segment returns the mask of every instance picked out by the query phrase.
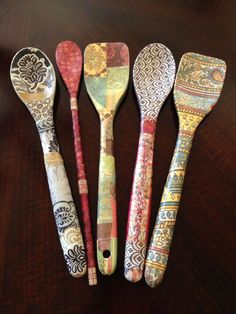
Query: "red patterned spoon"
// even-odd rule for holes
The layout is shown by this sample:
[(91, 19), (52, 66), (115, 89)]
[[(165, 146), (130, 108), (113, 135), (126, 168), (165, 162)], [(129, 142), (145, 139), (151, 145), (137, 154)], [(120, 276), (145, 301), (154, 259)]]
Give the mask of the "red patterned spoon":
[(80, 48), (73, 42), (69, 41), (63, 41), (57, 46), (56, 53), (56, 61), (61, 75), (67, 87), (70, 97), (70, 101), (72, 116), (74, 139), (74, 145), (76, 157), (78, 185), (82, 208), (85, 237), (85, 241), (87, 253), (88, 273), (89, 285), (96, 285), (97, 281), (96, 268), (94, 254), (90, 215), (88, 199), (88, 192), (86, 176), (83, 157), (83, 153), (80, 132), (80, 128), (78, 112), (77, 95), (81, 76), (82, 66), (82, 56)]

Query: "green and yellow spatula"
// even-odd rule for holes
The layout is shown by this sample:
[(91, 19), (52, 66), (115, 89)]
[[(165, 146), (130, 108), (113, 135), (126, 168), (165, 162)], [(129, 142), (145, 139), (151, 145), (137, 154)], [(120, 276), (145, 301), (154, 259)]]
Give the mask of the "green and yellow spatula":
[(129, 54), (128, 47), (123, 43), (118, 42), (116, 43), (94, 43), (87, 46), (84, 53), (84, 75), (87, 91), (99, 115), (101, 126), (100, 156), (99, 171), (98, 196), (97, 219), (97, 256), (99, 269), (102, 274), (109, 275), (113, 273), (116, 267), (117, 253), (117, 227), (115, 175), (115, 161), (113, 149), (113, 121), (118, 107), (127, 89), (129, 77)]

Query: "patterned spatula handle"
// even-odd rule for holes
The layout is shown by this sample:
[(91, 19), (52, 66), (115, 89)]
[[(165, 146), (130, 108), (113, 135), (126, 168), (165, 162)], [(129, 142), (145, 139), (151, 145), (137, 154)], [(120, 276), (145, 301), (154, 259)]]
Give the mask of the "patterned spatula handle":
[(178, 137), (167, 179), (164, 189), (152, 236), (149, 246), (145, 263), (145, 280), (150, 287), (154, 287), (160, 283), (163, 277), (166, 268), (176, 220), (178, 210), (180, 201), (185, 174), (187, 162), (190, 151), (195, 130), (203, 118), (202, 114), (196, 115), (191, 115), (184, 112), (179, 112), (179, 124), (180, 124)]
[(62, 157), (59, 152), (59, 146), (55, 134), (53, 123), (47, 120), (46, 122), (40, 121), (37, 125), (40, 137), (44, 155), (44, 159), (48, 182), (55, 220), (60, 241), (66, 263), (70, 274), (75, 277), (80, 277), (85, 274), (87, 269), (84, 245), (74, 202), (72, 196)]
[(116, 267), (117, 253), (117, 237), (116, 196), (116, 188), (115, 184), (116, 180), (115, 169), (115, 160), (113, 150), (113, 116), (107, 112), (101, 119), (101, 134), (100, 155), (99, 170), (98, 193), (98, 205), (97, 228), (97, 255), (99, 268), (102, 274), (109, 275), (113, 273)]
[(147, 244), (150, 210), (152, 185), (152, 172), (153, 154), (156, 120), (151, 120), (150, 118), (141, 120), (141, 126), (138, 150), (133, 182), (129, 211), (126, 240), (125, 257), (125, 276), (127, 280), (134, 282), (138, 281), (142, 278)]

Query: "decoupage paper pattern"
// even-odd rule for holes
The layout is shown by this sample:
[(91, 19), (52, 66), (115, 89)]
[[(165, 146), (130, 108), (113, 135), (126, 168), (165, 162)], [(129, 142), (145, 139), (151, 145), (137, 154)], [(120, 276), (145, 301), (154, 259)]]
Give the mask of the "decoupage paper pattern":
[(88, 273), (89, 285), (97, 285), (96, 265), (95, 262), (94, 251), (90, 213), (88, 197), (88, 188), (85, 170), (81, 137), (80, 132), (79, 113), (77, 99), (77, 94), (81, 76), (82, 66), (82, 56), (80, 48), (73, 42), (69, 41), (63, 41), (58, 46), (56, 50), (56, 59), (59, 70), (69, 92), (72, 118), (74, 141), (74, 146), (76, 158), (78, 186), (80, 197), (84, 228), (86, 250), (88, 269)]
[(147, 245), (150, 210), (151, 205), (152, 175), (153, 149), (157, 117), (164, 101), (168, 95), (174, 83), (175, 71), (175, 64), (174, 59), (169, 49), (163, 45), (158, 43), (154, 43), (149, 45), (142, 49), (136, 59), (133, 70), (133, 77), (134, 85), (141, 113), (141, 123), (139, 143), (136, 164), (134, 174), (127, 227), (124, 271), (126, 279), (134, 282), (141, 279), (143, 271)]
[(176, 78), (174, 93), (175, 104), (179, 119), (179, 132), (177, 141), (167, 179), (164, 189), (160, 205), (148, 251), (145, 266), (145, 278), (149, 286), (154, 287), (162, 280), (166, 267), (173, 235), (176, 218), (182, 190), (187, 162), (191, 147), (194, 134), (197, 127), (202, 120), (211, 110), (218, 100), (223, 85), (226, 69), (225, 62), (219, 59), (209, 57), (193, 53), (185, 53), (181, 60)]
[(113, 149), (113, 121), (116, 111), (127, 88), (129, 76), (129, 54), (127, 46), (123, 43), (97, 43), (88, 45), (85, 50), (84, 61), (84, 74), (87, 91), (97, 110), (100, 118), (101, 128), (100, 156), (99, 171), (98, 196), (97, 221), (97, 255), (99, 268), (102, 274), (108, 275), (114, 272), (116, 266), (117, 254), (117, 224), (116, 211), (117, 207), (116, 203), (115, 172), (115, 161)]
[(34, 119), (40, 136), (44, 157), (45, 166), (47, 175), (54, 215), (58, 232), (66, 263), (71, 276), (80, 277), (86, 273), (86, 261), (83, 240), (77, 215), (63, 161), (59, 151), (59, 147), (55, 133), (53, 119), (53, 105), (56, 81), (54, 70), (50, 62), (45, 55), (40, 50), (33, 48), (24, 48), (16, 54), (12, 61), (10, 74), (14, 89), (19, 97), (26, 105)]

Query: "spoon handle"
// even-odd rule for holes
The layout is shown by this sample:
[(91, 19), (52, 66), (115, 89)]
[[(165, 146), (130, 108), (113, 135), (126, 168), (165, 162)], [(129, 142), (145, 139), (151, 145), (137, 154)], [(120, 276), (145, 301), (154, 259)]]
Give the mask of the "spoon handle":
[(44, 160), (48, 182), (55, 220), (60, 241), (67, 267), (71, 275), (78, 278), (84, 275), (87, 269), (86, 262), (85, 251), (80, 226), (71, 192), (62, 157), (59, 152), (59, 146), (56, 137), (54, 127), (45, 123), (38, 123), (37, 125), (40, 137), (44, 155)]
[(80, 196), (82, 213), (83, 213), (83, 222), (84, 226), (85, 242), (87, 254), (88, 271), (88, 275), (89, 285), (96, 285), (97, 283), (96, 265), (95, 261), (93, 243), (92, 230), (90, 212), (88, 198), (88, 191), (87, 182), (84, 163), (83, 152), (80, 133), (80, 125), (79, 120), (77, 99), (75, 97), (71, 97), (70, 101), (71, 105), (72, 119), (73, 124), (74, 144), (75, 151), (76, 157), (77, 173), (78, 183), (78, 188)]
[(163, 277), (166, 267), (173, 235), (177, 214), (179, 206), (184, 179), (188, 158), (192, 144), (193, 135), (195, 130), (191, 131), (187, 131), (180, 128), (171, 164), (164, 189), (159, 209), (153, 231), (152, 237), (149, 246), (145, 263), (145, 280), (150, 287), (155, 287), (160, 283)]
[(134, 282), (139, 281), (142, 277), (143, 270), (147, 245), (148, 232), (151, 202), (152, 182), (152, 174), (153, 152), (156, 123), (156, 120), (144, 119), (141, 123), (141, 127), (136, 164), (135, 169), (130, 204), (128, 217), (126, 241), (125, 256), (125, 276), (127, 280)]
[(113, 150), (113, 119), (111, 114), (106, 114), (100, 118), (101, 122), (101, 133), (100, 154), (99, 171), (98, 194), (97, 232), (97, 255), (99, 270), (104, 275), (109, 275), (113, 273), (116, 267), (117, 255), (117, 235), (116, 190), (115, 160)]

